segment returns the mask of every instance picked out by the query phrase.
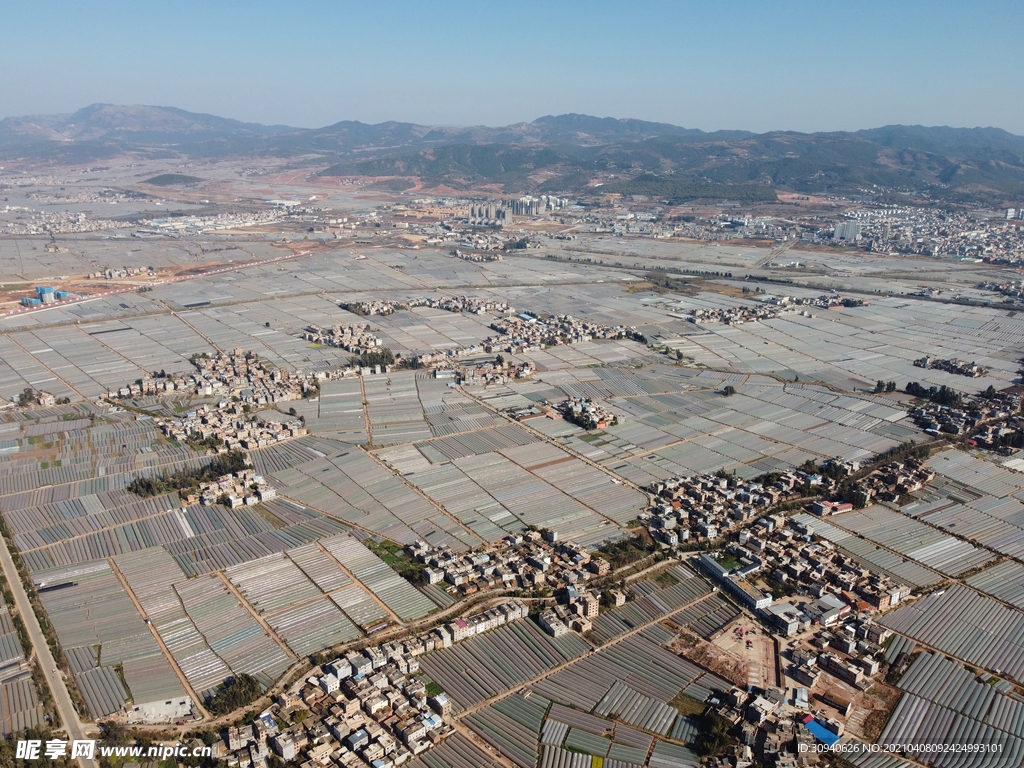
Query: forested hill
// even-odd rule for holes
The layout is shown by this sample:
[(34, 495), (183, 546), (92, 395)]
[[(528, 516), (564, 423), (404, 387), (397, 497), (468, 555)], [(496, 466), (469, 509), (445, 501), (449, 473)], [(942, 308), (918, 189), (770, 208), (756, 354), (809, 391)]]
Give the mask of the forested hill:
[(192, 157), (265, 156), (295, 158), (327, 175), (394, 176), (393, 189), (421, 181), (428, 187), (471, 189), (485, 184), (506, 192), (562, 192), (576, 194), (611, 191), (679, 198), (711, 196), (750, 200), (771, 198), (779, 190), (812, 193), (848, 193), (879, 187), (893, 193), (925, 193), (937, 199), (1019, 203), (1024, 194), (1024, 138), (996, 128), (890, 126), (853, 132), (816, 133), (723, 131), (707, 132), (657, 122), (567, 114), (504, 126), (442, 127), (390, 121), (374, 125), (350, 120), (315, 129), (259, 125), (166, 107), (97, 105), (72, 113), (0, 120), (0, 157), (86, 162), (127, 152)]

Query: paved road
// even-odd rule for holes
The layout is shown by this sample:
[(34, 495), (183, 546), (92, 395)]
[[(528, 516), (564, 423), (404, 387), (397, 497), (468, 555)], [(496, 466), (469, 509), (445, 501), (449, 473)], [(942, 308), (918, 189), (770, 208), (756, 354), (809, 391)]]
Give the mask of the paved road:
[[(52, 693), (58, 713), (70, 740), (81, 740), (86, 738), (86, 730), (95, 731), (95, 724), (83, 724), (79, 719), (66, 686), (57, 666), (27, 595), (7, 546), (6, 540), (0, 537), (0, 563), (9, 584), (16, 606), (24, 621), (36, 656)], [(82, 768), (99, 768), (96, 761), (79, 757), (79, 763)]]

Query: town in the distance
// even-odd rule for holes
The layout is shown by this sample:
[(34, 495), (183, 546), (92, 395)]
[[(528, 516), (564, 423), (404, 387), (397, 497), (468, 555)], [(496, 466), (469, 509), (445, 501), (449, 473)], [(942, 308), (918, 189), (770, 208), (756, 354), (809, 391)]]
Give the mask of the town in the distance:
[[(337, 157), (303, 151), (203, 153), (178, 144), (79, 145), (70, 139), (59, 155), (0, 147), (0, 560), (5, 578), (0, 609), (0, 735), (47, 745), (85, 738), (106, 746), (182, 745), (195, 753), (167, 761), (104, 757), (104, 765), (342, 768), (804, 768), (1010, 767), (1024, 765), (1024, 197), (935, 184), (757, 185), (597, 166), (494, 179), (478, 168), (460, 180), (370, 147)], [(77, 760), (54, 746), (54, 761)]]

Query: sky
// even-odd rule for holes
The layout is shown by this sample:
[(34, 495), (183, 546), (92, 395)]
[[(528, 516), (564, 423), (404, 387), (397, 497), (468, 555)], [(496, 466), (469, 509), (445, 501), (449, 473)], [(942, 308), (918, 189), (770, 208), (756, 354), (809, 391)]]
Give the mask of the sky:
[(267, 124), (318, 127), (349, 119), (372, 123), (393, 120), (439, 125), (502, 125), (570, 112), (658, 121), (707, 130), (853, 130), (895, 124), (994, 126), (1024, 135), (1024, 71), (1018, 5), (1007, 2), (845, 1), (619, 2), (566, 0), (363, 2), (296, 0), (273, 2), (115, 0), (41, 3), (5, 0), (0, 28), (0, 117), (71, 112), (93, 103), (161, 105)]

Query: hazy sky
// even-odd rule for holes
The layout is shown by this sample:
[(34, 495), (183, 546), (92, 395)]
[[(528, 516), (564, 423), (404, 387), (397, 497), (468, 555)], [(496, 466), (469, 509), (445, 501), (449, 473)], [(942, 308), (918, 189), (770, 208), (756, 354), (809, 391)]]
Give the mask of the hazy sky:
[(568, 112), (662, 121), (702, 129), (850, 130), (894, 123), (999, 127), (1024, 135), (1024, 61), (1019, 4), (1006, 2), (869, 2), (789, 2), (782, 0), (699, 2), (476, 0), (472, 2), (224, 1), (36, 2), (5, 0), (0, 27), (0, 116), (69, 112), (95, 102), (164, 105), (251, 121), (317, 127), (346, 119), (456, 125), (500, 125)]

